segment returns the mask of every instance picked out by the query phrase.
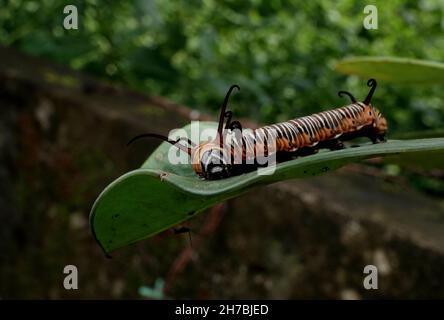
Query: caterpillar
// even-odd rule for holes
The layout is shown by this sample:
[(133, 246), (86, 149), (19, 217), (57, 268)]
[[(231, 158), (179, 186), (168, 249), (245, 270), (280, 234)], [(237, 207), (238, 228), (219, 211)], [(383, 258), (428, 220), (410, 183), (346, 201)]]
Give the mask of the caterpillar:
[[(266, 126), (253, 130), (243, 130), (241, 123), (237, 121), (232, 121), (232, 112), (226, 109), (231, 92), (235, 89), (240, 90), (239, 85), (232, 85), (226, 95), (220, 113), (216, 139), (201, 143), (197, 145), (185, 138), (180, 138), (174, 141), (162, 135), (151, 133), (138, 135), (129, 141), (128, 145), (141, 138), (157, 138), (169, 142), (189, 155), (192, 160), (192, 170), (203, 179), (214, 180), (226, 178), (248, 172), (260, 166), (256, 158), (260, 149), (265, 156), (274, 153), (279, 162), (299, 156), (304, 156), (316, 153), (320, 149), (338, 150), (344, 148), (343, 142), (359, 137), (367, 137), (374, 143), (385, 142), (385, 138), (388, 128), (387, 122), (379, 110), (372, 106), (371, 101), (377, 85), (376, 80), (371, 79), (366, 83), (370, 88), (368, 95), (362, 102), (358, 102), (352, 94), (346, 91), (338, 91), (339, 96), (347, 95), (351, 99), (351, 104), (334, 109), (325, 111), (279, 123)], [(233, 159), (236, 151), (241, 155), (241, 161), (236, 163)], [(231, 144), (227, 154), (224, 141), (230, 140)], [(270, 140), (273, 140), (274, 149), (270, 149)], [(179, 143), (184, 140), (189, 146)]]

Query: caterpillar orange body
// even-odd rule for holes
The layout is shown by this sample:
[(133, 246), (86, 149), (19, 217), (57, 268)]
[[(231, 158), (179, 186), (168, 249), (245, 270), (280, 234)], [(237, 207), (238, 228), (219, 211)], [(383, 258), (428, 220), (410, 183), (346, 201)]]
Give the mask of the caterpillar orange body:
[[(170, 140), (166, 137), (154, 134), (143, 134), (132, 139), (130, 143), (142, 137), (156, 137), (169, 142), (189, 154), (192, 160), (192, 168), (200, 176), (208, 180), (220, 179), (248, 172), (259, 166), (255, 161), (247, 163), (247, 159), (254, 159), (259, 149), (266, 154), (275, 152), (278, 160), (313, 154), (323, 147), (333, 150), (344, 148), (343, 142), (357, 137), (369, 137), (373, 143), (383, 142), (388, 128), (386, 119), (382, 115), (371, 103), (371, 99), (376, 87), (375, 79), (370, 79), (367, 84), (372, 88), (363, 102), (359, 102), (348, 92), (340, 91), (339, 96), (346, 94), (351, 98), (352, 104), (335, 109), (267, 126), (251, 131), (242, 130), (242, 125), (237, 121), (231, 122), (232, 112), (226, 110), (228, 99), (233, 89), (239, 87), (235, 85), (230, 88), (223, 103), (219, 119), (218, 136), (215, 140), (196, 145), (187, 139), (189, 147), (179, 143), (180, 138), (176, 141)], [(224, 151), (224, 140), (231, 139), (231, 146), (228, 157)], [(233, 159), (236, 148), (240, 151), (242, 159), (241, 163), (235, 163)], [(275, 147), (272, 151), (267, 148), (268, 144), (267, 137), (273, 137)], [(227, 120), (224, 127), (225, 118)]]

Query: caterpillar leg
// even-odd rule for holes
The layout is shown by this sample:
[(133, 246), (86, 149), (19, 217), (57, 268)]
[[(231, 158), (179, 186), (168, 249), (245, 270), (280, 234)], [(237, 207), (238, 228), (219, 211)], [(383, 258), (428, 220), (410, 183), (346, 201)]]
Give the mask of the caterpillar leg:
[(319, 150), (318, 148), (308, 147), (304, 147), (292, 152), (281, 152), (276, 155), (277, 162), (282, 162), (294, 159), (298, 157), (302, 157), (311, 155), (316, 154)]
[(333, 151), (334, 150), (340, 150), (345, 148), (345, 147), (342, 141), (338, 139), (331, 139), (333, 140), (329, 140), (323, 141), (317, 145), (319, 149), (321, 149), (325, 148)]
[(385, 134), (382, 134), (378, 135), (372, 135), (368, 136), (369, 138), (372, 142), (374, 144), (385, 142), (386, 142), (386, 139)]
[(339, 91), (338, 94), (339, 97), (342, 97), (344, 94), (348, 96), (350, 99), (352, 103), (356, 103), (357, 101), (356, 99), (350, 92), (346, 91)]
[(338, 140), (339, 139), (335, 139), (333, 140), (329, 140), (324, 143), (324, 147), (329, 149), (333, 151), (334, 150), (340, 150), (345, 148), (345, 147), (342, 141)]
[(298, 154), (298, 156), (305, 156), (312, 155), (318, 153), (319, 149), (317, 148), (306, 147), (306, 148), (299, 149), (297, 152)]
[(296, 152), (280, 152), (276, 154), (276, 162), (279, 163), (291, 160), (297, 157)]

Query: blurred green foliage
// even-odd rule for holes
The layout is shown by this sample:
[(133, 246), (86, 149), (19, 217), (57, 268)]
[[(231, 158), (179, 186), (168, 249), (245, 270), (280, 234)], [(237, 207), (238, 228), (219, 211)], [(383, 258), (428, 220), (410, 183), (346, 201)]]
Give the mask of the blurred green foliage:
[[(160, 1), (149, 0), (129, 1), (103, 1), (95, 0), (69, 1), (79, 8), (79, 30), (65, 30), (62, 25), (64, 1), (46, 0), (35, 1), (1, 0), (0, 21), (0, 43), (59, 62), (147, 93), (166, 96), (178, 102), (206, 111), (214, 111), (219, 108), (226, 91), (231, 84), (239, 84), (242, 90), (233, 96), (231, 106), (237, 117), (244, 116), (264, 123), (283, 120), (349, 103), (335, 96), (338, 90), (349, 90), (361, 99), (367, 94), (366, 80), (337, 74), (333, 69), (334, 62), (348, 56), (393, 56), (444, 61), (444, 1), (434, 0), (356, 1), (352, 0), (334, 1), (323, 0), (307, 1), (252, 0), (248, 1)], [(396, 84), (380, 83), (374, 102), (388, 118), (392, 132), (440, 128), (444, 125), (443, 86), (405, 86)], [(367, 30), (363, 28), (364, 8), (368, 4), (377, 4), (379, 18), (379, 30)]]

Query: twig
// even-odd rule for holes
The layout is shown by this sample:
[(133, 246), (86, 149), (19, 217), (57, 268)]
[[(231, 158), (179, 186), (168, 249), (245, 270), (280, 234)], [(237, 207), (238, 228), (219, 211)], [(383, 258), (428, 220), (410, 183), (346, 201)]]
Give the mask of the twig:
[(225, 209), (225, 204), (223, 203), (215, 206), (211, 208), (198, 235), (198, 238), (193, 242), (193, 247), (189, 246), (184, 248), (172, 264), (166, 278), (164, 290), (165, 297), (172, 286), (179, 273), (183, 271), (191, 259), (194, 250), (198, 250), (199, 247), (202, 242), (202, 238), (212, 233), (219, 225), (223, 217)]

